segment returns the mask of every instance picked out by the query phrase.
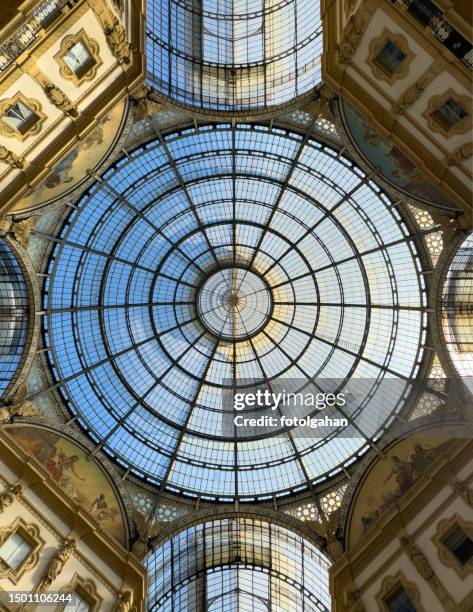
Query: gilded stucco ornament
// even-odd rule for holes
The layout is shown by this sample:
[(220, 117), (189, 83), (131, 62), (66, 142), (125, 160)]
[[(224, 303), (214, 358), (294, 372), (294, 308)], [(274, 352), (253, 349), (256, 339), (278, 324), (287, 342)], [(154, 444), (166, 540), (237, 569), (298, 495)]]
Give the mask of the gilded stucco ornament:
[(0, 234), (9, 235), (13, 237), (19, 244), (25, 248), (28, 248), (31, 231), (37, 221), (38, 217), (34, 215), (16, 222), (6, 218), (0, 220)]
[(361, 38), (365, 31), (369, 21), (364, 17), (360, 15), (351, 15), (344, 29), (342, 39), (339, 46), (338, 46), (339, 60), (342, 64), (350, 61), (356, 50)]
[(130, 590), (121, 591), (118, 597), (117, 603), (114, 609), (114, 612), (132, 612), (133, 608), (132, 607), (132, 594)]
[(347, 592), (346, 599), (346, 603), (347, 609), (351, 612), (365, 612), (366, 609), (361, 599), (360, 592), (355, 588)]
[(468, 505), (473, 509), (473, 491), (466, 482), (459, 480), (455, 480), (453, 487), (454, 492)]
[(74, 538), (67, 538), (64, 542), (60, 550), (49, 563), (46, 573), (38, 585), (38, 591), (45, 591), (52, 583), (62, 572), (66, 563), (76, 548), (76, 542)]
[(7, 490), (0, 495), (0, 515), (4, 512), (6, 508), (10, 506), (20, 497), (22, 493), (22, 489), (21, 485), (18, 484), (14, 485), (10, 485)]
[(126, 31), (124, 27), (116, 16), (108, 9), (106, 12), (102, 14), (102, 23), (107, 41), (119, 63), (130, 64), (131, 60), (131, 51), (130, 44), (127, 38)]
[(462, 145), (453, 151), (452, 154), (448, 155), (446, 159), (448, 166), (454, 166), (460, 164), (470, 158), (473, 154), (473, 143), (469, 142)]
[(392, 106), (393, 114), (397, 115), (405, 113), (408, 107), (410, 107), (421, 95), (431, 80), (426, 74), (416, 81), (413, 85), (409, 87), (399, 99)]
[(56, 85), (45, 76), (41, 75), (38, 79), (50, 102), (65, 114), (74, 117), (78, 117), (78, 112), (77, 107), (73, 104), (68, 96)]
[(23, 383), (18, 389), (15, 394), (7, 399), (0, 408), (0, 422), (4, 422), (16, 417), (35, 417), (39, 415), (39, 412), (32, 402), (26, 399), (27, 395), (27, 384)]
[(443, 604), (445, 610), (455, 610), (455, 604), (443, 585), (439, 580), (430, 562), (425, 554), (420, 549), (411, 538), (407, 536), (402, 536), (400, 540), (402, 546), (407, 555), (419, 574), (430, 585)]
[(24, 166), (24, 158), (18, 156), (14, 153), (2, 145), (0, 145), (0, 161), (6, 164), (12, 168), (22, 169)]

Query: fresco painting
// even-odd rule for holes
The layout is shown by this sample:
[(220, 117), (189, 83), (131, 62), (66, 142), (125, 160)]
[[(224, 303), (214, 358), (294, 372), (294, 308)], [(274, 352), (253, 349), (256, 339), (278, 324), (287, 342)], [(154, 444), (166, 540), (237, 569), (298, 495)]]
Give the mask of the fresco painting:
[(17, 204), (14, 209), (15, 212), (27, 211), (42, 206), (64, 195), (74, 189), (95, 170), (106, 156), (114, 142), (121, 125), (125, 110), (126, 100), (121, 100), (109, 111), (87, 135), (83, 138), (53, 167), (52, 172), (22, 199)]
[(126, 544), (123, 518), (117, 498), (108, 479), (94, 460), (89, 459), (81, 448), (69, 440), (60, 436), (55, 432), (47, 430), (25, 426), (17, 427), (8, 427), (8, 432), (21, 447), (30, 455), (34, 457), (44, 466), (54, 482), (58, 485), (65, 494), (75, 502), (83, 505), (97, 521), (102, 529), (122, 544)]
[(342, 102), (340, 108), (347, 130), (353, 144), (358, 152), (372, 168), (380, 170), (384, 179), (394, 187), (403, 191), (409, 196), (426, 203), (434, 203), (449, 208), (457, 208), (453, 202), (444, 191), (431, 182), (427, 180), (413, 162), (394, 144), (382, 137), (380, 133), (368, 124), (366, 120), (347, 103)]
[(414, 437), (401, 441), (388, 451), (385, 460), (378, 460), (371, 469), (361, 488), (357, 498), (355, 510), (350, 522), (349, 540), (351, 545), (357, 543), (361, 538), (369, 533), (383, 514), (392, 504), (400, 499), (431, 464), (452, 442), (439, 437)]

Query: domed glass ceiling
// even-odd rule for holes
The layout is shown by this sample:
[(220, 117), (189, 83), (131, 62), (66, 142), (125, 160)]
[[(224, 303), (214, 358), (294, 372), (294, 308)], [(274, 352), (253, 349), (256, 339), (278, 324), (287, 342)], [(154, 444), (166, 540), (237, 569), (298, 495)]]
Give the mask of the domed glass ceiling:
[(4, 241), (0, 239), (0, 397), (4, 394), (10, 385), (19, 366), (24, 352), (28, 327), (28, 292), (22, 271), (9, 245)]
[(288, 103), (320, 83), (322, 46), (322, 25), (318, 0), (192, 0), (150, 0), (147, 4), (146, 29), (146, 51), (148, 71), (148, 81), (153, 88), (175, 102), (199, 108), (226, 111), (260, 110)]
[(194, 526), (174, 536), (148, 555), (146, 562), (148, 573), (148, 610), (164, 612), (186, 612), (190, 610), (207, 610), (211, 612), (267, 612), (271, 610), (315, 612), (329, 612), (330, 604), (328, 571), (330, 562), (311, 543), (285, 528), (262, 521), (246, 518), (233, 518), (217, 520)]
[[(334, 474), (366, 450), (401, 407), (405, 381), (419, 372), (426, 332), (425, 293), (415, 240), (388, 198), (363, 172), (335, 150), (306, 136), (266, 126), (222, 125), (183, 130), (137, 148), (119, 161), (84, 195), (65, 225), (51, 258), (45, 296), (46, 336), (54, 377), (71, 411), (96, 444), (134, 474), (164, 490), (225, 501), (237, 497), (247, 501), (302, 490)], [(315, 379), (368, 379), (372, 382), (350, 407), (350, 425), (323, 438), (299, 437), (291, 431), (244, 438), (222, 428), (222, 390), (237, 389), (251, 379), (269, 387), (278, 380), (304, 381)], [(386, 378), (402, 381), (401, 390), (391, 393), (379, 385)]]

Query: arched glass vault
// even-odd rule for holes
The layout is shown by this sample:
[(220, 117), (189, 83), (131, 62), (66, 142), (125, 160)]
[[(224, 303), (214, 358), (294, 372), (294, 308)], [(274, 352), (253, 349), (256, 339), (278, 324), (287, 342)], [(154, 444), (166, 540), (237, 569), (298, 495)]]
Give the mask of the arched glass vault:
[[(97, 445), (132, 474), (165, 491), (220, 501), (265, 499), (302, 491), (335, 475), (365, 452), (402, 409), (411, 379), (421, 371), (427, 324), (425, 289), (416, 239), (388, 198), (351, 160), (312, 137), (265, 125), (223, 124), (176, 131), (136, 148), (113, 165), (84, 195), (66, 222), (51, 257), (44, 295), (45, 335), (55, 383), (77, 421)], [(299, 437), (290, 431), (244, 437), (224, 428), (223, 391), (244, 387), (248, 378), (270, 389), (284, 381), (341, 379), (370, 381), (349, 405), (348, 426), (323, 431), (324, 437)], [(383, 386), (386, 379), (400, 382), (397, 388)]]
[(147, 4), (146, 33), (148, 81), (153, 88), (173, 101), (196, 108), (223, 111), (241, 111), (262, 110), (292, 102), (321, 82), (322, 27), (319, 2), (310, 0), (151, 0)]
[(270, 612), (274, 610), (285, 610), (293, 612), (328, 612), (330, 605), (328, 582), (329, 561), (315, 546), (300, 536), (281, 526), (249, 518), (235, 518), (210, 521), (189, 528), (174, 536), (150, 553), (146, 560), (149, 579), (147, 609), (151, 612), (183, 612), (191, 610), (199, 610), (213, 612)]
[(0, 396), (4, 395), (13, 381), (24, 355), (28, 331), (29, 302), (27, 285), (23, 273), (15, 255), (11, 248), (5, 240), (0, 239)]
[(443, 286), (441, 309), (443, 331), (449, 355), (459, 375), (466, 378), (468, 387), (473, 391), (473, 248), (473, 231), (463, 239), (451, 262)]

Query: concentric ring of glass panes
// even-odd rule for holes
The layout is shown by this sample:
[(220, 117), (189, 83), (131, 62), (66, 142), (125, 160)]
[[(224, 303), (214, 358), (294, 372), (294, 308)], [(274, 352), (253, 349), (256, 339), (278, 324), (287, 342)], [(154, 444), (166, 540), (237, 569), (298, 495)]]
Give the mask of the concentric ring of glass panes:
[(17, 371), (24, 353), (28, 329), (28, 315), (29, 311), (28, 296), (28, 291), (23, 274), (16, 258), (10, 247), (4, 240), (0, 240), (0, 397), (4, 394), (12, 382)]
[(272, 298), (270, 290), (266, 283), (256, 274), (252, 271), (236, 267), (227, 267), (219, 270), (206, 279), (198, 291), (197, 306), (197, 311), (201, 321), (206, 328), (217, 336), (231, 341), (253, 337), (267, 324), (271, 316)]
[(154, 89), (179, 103), (205, 109), (224, 111), (243, 111), (265, 109), (287, 103), (304, 94), (321, 82), (322, 24), (318, 0), (277, 0), (271, 3), (260, 0), (205, 0), (201, 3), (191, 3), (179, 0), (150, 0), (147, 4), (146, 29), (146, 52), (149, 83)]
[(211, 612), (267, 612), (271, 610), (290, 610), (294, 612), (328, 612), (331, 607), (328, 576), (330, 564), (327, 558), (312, 544), (297, 534), (281, 526), (249, 518), (233, 518), (217, 520), (194, 526), (174, 536), (149, 554), (145, 562), (148, 573), (148, 611), (153, 612), (187, 612), (191, 610), (207, 610)]
[[(335, 474), (369, 448), (402, 407), (403, 391), (390, 393), (378, 385), (387, 378), (403, 382), (420, 372), (426, 324), (424, 284), (416, 248), (417, 241), (385, 194), (353, 163), (324, 144), (288, 131), (260, 126), (226, 124), (185, 130), (136, 148), (110, 168), (79, 202), (64, 227), (51, 257), (45, 296), (47, 344), (58, 387), (78, 422), (101, 448), (132, 473), (166, 490), (213, 500), (269, 498), (305, 488)], [(373, 382), (368, 392), (352, 401), (350, 424), (326, 437), (306, 438), (287, 432), (242, 439), (222, 428), (222, 391), (241, 388), (250, 379), (268, 387), (282, 380), (369, 379)], [(254, 337), (234, 340), (211, 333), (199, 318), (198, 290), (211, 273), (234, 266), (252, 271), (270, 288), (272, 303), (270, 319)]]

